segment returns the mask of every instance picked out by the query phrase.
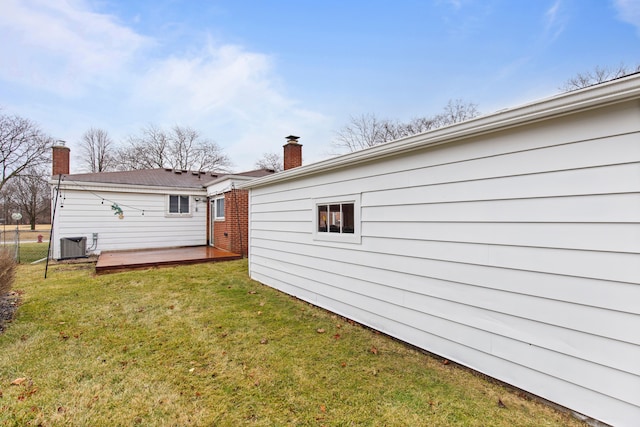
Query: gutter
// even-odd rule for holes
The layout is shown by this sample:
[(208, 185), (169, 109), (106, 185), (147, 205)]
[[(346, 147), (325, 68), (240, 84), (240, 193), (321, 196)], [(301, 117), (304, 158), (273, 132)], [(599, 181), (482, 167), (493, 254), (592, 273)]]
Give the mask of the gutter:
[(485, 134), (591, 109), (640, 98), (640, 72), (631, 75), (586, 88), (561, 94), (516, 107), (503, 110), (456, 124), (400, 139), (322, 161), (281, 172), (262, 178), (257, 178), (238, 187), (244, 189), (256, 188), (359, 164), (429, 147), (453, 142), (461, 139)]
[[(206, 189), (194, 187), (172, 187), (129, 184), (123, 184), (83, 181), (73, 181), (73, 175), (65, 175), (60, 185), (60, 190), (77, 190), (100, 191), (109, 191), (133, 193), (168, 194), (185, 194), (194, 195), (196, 194), (206, 196)], [(57, 184), (58, 180), (51, 179), (48, 184), (52, 185)]]

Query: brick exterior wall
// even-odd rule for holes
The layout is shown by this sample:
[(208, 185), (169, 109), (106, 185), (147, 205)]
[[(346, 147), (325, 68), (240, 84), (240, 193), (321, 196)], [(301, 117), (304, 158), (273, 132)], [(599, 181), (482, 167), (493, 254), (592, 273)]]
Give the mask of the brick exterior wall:
[(225, 193), (225, 220), (216, 220), (214, 224), (214, 246), (221, 249), (246, 256), (248, 255), (248, 191), (235, 189)]
[[(214, 231), (213, 236), (214, 242), (214, 246), (220, 249), (230, 251), (229, 239), (228, 235), (227, 226), (227, 220), (215, 220), (214, 225)], [(227, 236), (224, 235), (227, 234)]]
[(289, 142), (283, 146), (284, 150), (284, 170), (298, 167), (302, 165), (302, 145), (294, 141), (293, 142)]
[(53, 146), (52, 149), (52, 175), (66, 174), (70, 174), (70, 148), (63, 146)]
[[(215, 247), (245, 256), (248, 256), (248, 190), (239, 190), (235, 189), (225, 193), (225, 220), (215, 220), (213, 236)], [(297, 143), (298, 137), (290, 136), (288, 139), (288, 143), (284, 145), (284, 170), (297, 167), (302, 166), (302, 145)]]

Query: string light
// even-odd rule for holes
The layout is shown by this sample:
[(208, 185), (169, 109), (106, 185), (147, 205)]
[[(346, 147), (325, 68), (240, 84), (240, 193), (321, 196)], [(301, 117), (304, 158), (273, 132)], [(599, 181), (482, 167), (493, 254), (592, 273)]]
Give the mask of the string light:
[[(118, 215), (121, 220), (120, 216), (124, 217), (124, 212), (122, 211), (122, 207), (141, 212), (141, 216), (145, 216), (145, 212), (154, 212), (159, 213), (166, 212), (163, 210), (152, 210), (139, 208), (135, 206), (119, 203), (114, 200), (107, 199), (84, 186), (80, 183), (72, 180), (65, 179), (63, 176), (63, 180), (75, 185), (97, 198), (101, 200), (101, 205), (105, 205), (105, 202), (112, 204), (111, 208), (115, 211), (113, 215)], [(61, 203), (60, 207), (63, 208), (64, 206), (64, 200), (67, 198), (63, 191), (61, 191), (63, 197)], [(119, 210), (119, 211), (114, 208), (115, 205)]]

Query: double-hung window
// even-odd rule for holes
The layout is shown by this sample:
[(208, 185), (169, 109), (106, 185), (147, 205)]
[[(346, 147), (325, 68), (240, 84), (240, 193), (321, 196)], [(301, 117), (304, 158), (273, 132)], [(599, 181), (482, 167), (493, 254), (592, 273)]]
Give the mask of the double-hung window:
[(168, 195), (168, 215), (186, 215), (190, 214), (190, 196), (182, 195)]
[(314, 200), (314, 229), (313, 236), (317, 240), (339, 241), (353, 243), (360, 243), (360, 194), (356, 195), (344, 196), (337, 198), (330, 198)]
[(220, 198), (215, 199), (215, 219), (220, 220), (224, 220), (225, 216), (225, 201), (224, 197), (220, 197)]

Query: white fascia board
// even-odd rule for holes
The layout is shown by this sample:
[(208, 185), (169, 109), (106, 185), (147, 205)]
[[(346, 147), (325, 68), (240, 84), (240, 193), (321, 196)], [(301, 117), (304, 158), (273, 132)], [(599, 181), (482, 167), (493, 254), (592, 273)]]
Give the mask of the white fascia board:
[[(157, 194), (170, 194), (193, 195), (207, 197), (206, 189), (178, 187), (166, 187), (124, 184), (74, 181), (68, 178), (65, 181), (64, 177), (60, 184), (60, 188), (65, 190), (113, 192), (134, 193)], [(58, 183), (57, 179), (48, 181), (55, 188)]]
[(462, 139), (502, 130), (608, 105), (640, 98), (640, 72), (632, 75), (586, 88), (565, 93), (512, 108), (503, 110), (459, 123), (397, 140), (304, 166), (292, 169), (262, 178), (257, 178), (244, 184), (240, 188), (249, 189), (268, 185), (358, 164), (433, 146), (449, 143)]
[(254, 177), (249, 177), (241, 175), (225, 175), (221, 177), (220, 177), (209, 182), (203, 186), (208, 187), (227, 180), (242, 181), (246, 181), (254, 179), (257, 179)]
[(206, 185), (207, 191), (207, 196), (213, 196), (217, 195), (222, 194), (235, 188), (239, 188), (249, 181), (257, 178), (251, 177), (236, 175), (228, 175), (218, 179), (211, 182)]

